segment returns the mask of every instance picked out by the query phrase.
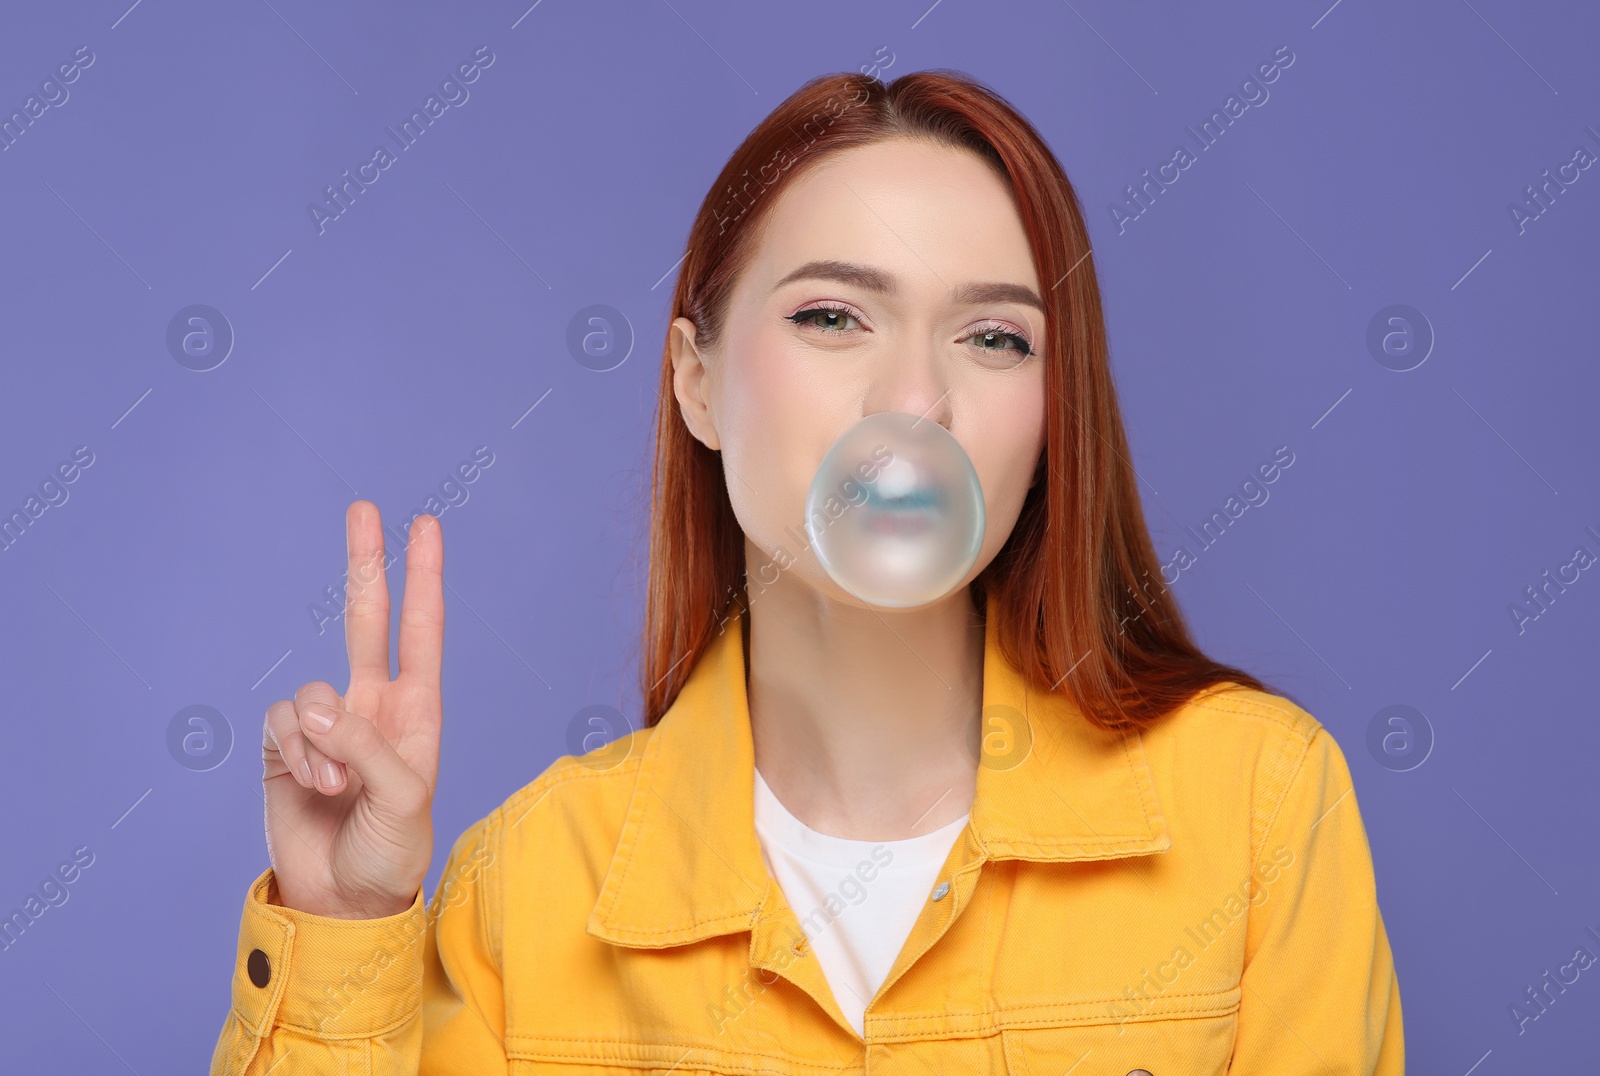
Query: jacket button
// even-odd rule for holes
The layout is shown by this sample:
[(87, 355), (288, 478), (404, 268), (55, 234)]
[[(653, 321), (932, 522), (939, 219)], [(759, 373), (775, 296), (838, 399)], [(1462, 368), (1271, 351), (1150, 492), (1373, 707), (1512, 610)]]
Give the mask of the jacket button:
[(247, 960), (247, 972), (252, 983), (259, 988), (265, 988), (269, 983), (271, 974), (269, 961), (266, 954), (261, 949), (253, 949), (249, 954)]
[(942, 900), (948, 893), (950, 886), (948, 882), (940, 882), (933, 891), (932, 896), (932, 900), (937, 901)]
[(1153, 1076), (1148, 1070), (1140, 1068), (1140, 1069), (1131, 1070), (1126, 1076)]

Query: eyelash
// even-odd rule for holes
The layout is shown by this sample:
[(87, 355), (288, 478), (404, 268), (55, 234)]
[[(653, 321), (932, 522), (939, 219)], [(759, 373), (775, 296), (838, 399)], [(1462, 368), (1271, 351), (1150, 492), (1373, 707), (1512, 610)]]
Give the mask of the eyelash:
[[(996, 324), (985, 324), (975, 328), (967, 338), (990, 334), (1011, 339), (1015, 345), (1013, 349), (999, 348), (983, 348), (979, 349), (994, 351), (1019, 350), (1025, 358), (1034, 354), (1032, 346), (1026, 338), (1017, 333), (1011, 332)], [(807, 320), (819, 313), (830, 313), (859, 318), (854, 311), (841, 305), (827, 302), (822, 302), (811, 305), (784, 318), (797, 326), (803, 326)], [(845, 330), (836, 329), (824, 329), (819, 326), (813, 326), (825, 334), (837, 333)]]

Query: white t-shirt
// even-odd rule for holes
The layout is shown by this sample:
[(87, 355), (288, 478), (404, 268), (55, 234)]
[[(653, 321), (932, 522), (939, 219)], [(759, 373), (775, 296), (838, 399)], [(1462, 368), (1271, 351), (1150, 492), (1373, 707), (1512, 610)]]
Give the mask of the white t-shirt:
[(925, 902), (931, 899), (936, 877), (971, 813), (927, 834), (894, 841), (851, 840), (824, 834), (807, 827), (780, 803), (757, 769), (755, 776), (755, 826), (764, 858), (812, 946), (839, 1007), (858, 1033), (864, 1035), (864, 1008), (886, 978)]

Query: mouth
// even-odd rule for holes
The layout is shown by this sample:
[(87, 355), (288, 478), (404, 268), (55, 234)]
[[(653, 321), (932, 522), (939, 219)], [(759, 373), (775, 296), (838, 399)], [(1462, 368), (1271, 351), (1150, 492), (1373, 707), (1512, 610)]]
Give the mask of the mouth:
[(936, 525), (940, 498), (935, 490), (925, 486), (896, 497), (884, 497), (868, 485), (868, 497), (865, 503), (876, 509), (864, 519), (865, 528), (870, 531), (902, 537), (911, 537), (928, 533)]

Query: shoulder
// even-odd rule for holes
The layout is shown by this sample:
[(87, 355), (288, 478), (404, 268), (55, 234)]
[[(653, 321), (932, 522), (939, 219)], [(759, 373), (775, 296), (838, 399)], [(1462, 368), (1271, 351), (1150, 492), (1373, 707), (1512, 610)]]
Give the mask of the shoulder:
[(581, 756), (565, 755), (552, 762), (542, 773), (464, 831), (454, 842), (430, 906), (430, 915), (438, 920), (441, 945), (477, 944), (502, 968), (508, 940), (515, 941), (518, 918), (506, 913), (537, 897), (541, 922), (584, 922), (607, 870), (633, 798), (643, 754), (654, 728), (645, 728)]
[(1314, 716), (1287, 697), (1250, 688), (1228, 681), (1203, 690), (1182, 705), (1174, 716), (1187, 715), (1191, 732), (1199, 725), (1211, 730), (1225, 730), (1236, 735), (1264, 735), (1271, 738), (1308, 743), (1324, 727)]
[(516, 859), (528, 855), (546, 856), (560, 852), (609, 858), (633, 797), (644, 752), (654, 729), (647, 726), (583, 755), (564, 755), (551, 762), (541, 774), (505, 799), (497, 808), (465, 830), (455, 843), (451, 858), (499, 858), (509, 853)]
[(1160, 745), (1169, 742), (1183, 757), (1238, 762), (1251, 757), (1266, 765), (1295, 767), (1310, 754), (1326, 745), (1337, 751), (1330, 733), (1319, 720), (1299, 704), (1284, 696), (1250, 688), (1228, 681), (1203, 689), (1153, 726), (1144, 736)]
[(1350, 786), (1351, 779), (1344, 754), (1330, 731), (1312, 714), (1288, 697), (1227, 682), (1202, 690), (1141, 735), (1158, 779), (1179, 803), (1213, 805), (1233, 814), (1246, 813), (1251, 819), (1251, 845), (1258, 848), (1289, 800), (1319, 801)]

